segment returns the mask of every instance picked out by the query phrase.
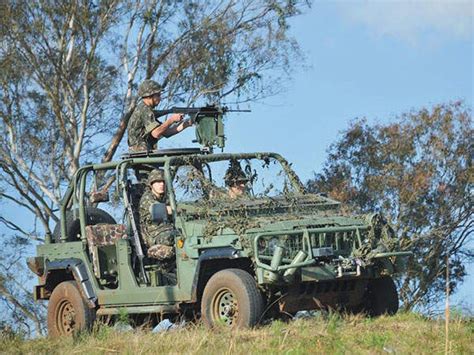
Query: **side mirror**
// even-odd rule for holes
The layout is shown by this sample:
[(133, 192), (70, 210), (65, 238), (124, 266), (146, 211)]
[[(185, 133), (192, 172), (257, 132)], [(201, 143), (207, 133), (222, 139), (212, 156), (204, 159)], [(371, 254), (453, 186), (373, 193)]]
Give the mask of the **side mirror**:
[(159, 224), (168, 222), (168, 215), (167, 211), (166, 204), (162, 203), (155, 203), (150, 206), (150, 209), (151, 219), (153, 223)]

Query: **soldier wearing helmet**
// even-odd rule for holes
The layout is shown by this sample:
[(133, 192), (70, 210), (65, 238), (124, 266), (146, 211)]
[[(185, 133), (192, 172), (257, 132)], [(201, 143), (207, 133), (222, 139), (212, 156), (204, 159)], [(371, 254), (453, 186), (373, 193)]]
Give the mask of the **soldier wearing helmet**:
[(239, 162), (235, 160), (231, 160), (228, 168), (224, 177), (224, 180), (228, 190), (227, 192), (229, 197), (233, 199), (241, 197), (247, 192), (247, 187), (248, 179), (241, 167)]
[(175, 252), (174, 246), (177, 233), (173, 226), (167, 223), (157, 224), (152, 222), (150, 208), (155, 203), (160, 202), (164, 203), (166, 200), (166, 187), (164, 173), (161, 169), (156, 169), (151, 171), (148, 177), (147, 188), (141, 198), (139, 208), (140, 229), (142, 238), (148, 249), (147, 256), (160, 260), (164, 269), (172, 263)]
[(134, 111), (128, 123), (128, 140), (129, 150), (133, 152), (143, 151), (147, 151), (156, 149), (158, 140), (163, 137), (170, 137), (180, 132), (193, 124), (190, 120), (183, 120), (183, 114), (172, 114), (165, 122), (161, 123), (155, 119), (152, 109), (160, 103), (162, 87), (156, 82), (152, 80), (145, 80), (140, 85), (138, 89), (138, 94), (142, 99)]

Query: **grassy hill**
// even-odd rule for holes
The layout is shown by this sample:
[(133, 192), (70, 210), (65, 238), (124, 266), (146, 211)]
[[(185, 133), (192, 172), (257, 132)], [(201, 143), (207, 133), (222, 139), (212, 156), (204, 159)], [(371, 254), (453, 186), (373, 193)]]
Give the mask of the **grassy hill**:
[[(13, 354), (26, 353), (36, 354), (117, 353), (139, 354), (148, 353), (232, 354), (278, 353), (292, 354), (321, 353), (329, 354), (338, 353), (383, 353), (395, 354), (418, 353), (443, 353), (445, 349), (445, 322), (430, 319), (414, 314), (400, 314), (393, 317), (382, 317), (375, 319), (370, 319), (359, 316), (343, 316), (334, 315), (285, 322), (277, 321), (257, 329), (232, 331), (225, 328), (219, 328), (211, 331), (200, 325), (190, 324), (183, 328), (158, 334), (154, 334), (147, 330), (141, 329), (125, 333), (116, 332), (112, 327), (101, 326), (94, 330), (92, 334), (83, 334), (72, 339), (46, 339), (24, 340), (13, 337), (0, 339), (0, 352)], [(474, 354), (474, 319), (459, 318), (451, 321), (449, 328), (450, 341), (449, 345), (451, 354)]]

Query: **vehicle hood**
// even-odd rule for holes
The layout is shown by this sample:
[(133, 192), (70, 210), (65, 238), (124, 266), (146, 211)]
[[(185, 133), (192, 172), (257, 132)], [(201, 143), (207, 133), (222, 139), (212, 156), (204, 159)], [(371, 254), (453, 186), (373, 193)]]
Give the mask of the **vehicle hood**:
[(178, 206), (180, 213), (188, 222), (203, 227), (203, 234), (207, 236), (227, 234), (236, 234), (241, 235), (267, 231), (288, 230), (334, 226), (361, 226), (365, 224), (365, 216), (354, 216), (341, 210), (338, 202), (318, 195), (304, 195), (290, 198), (274, 198), (244, 199), (233, 201), (219, 201), (207, 204), (202, 201), (195, 203), (182, 204)]

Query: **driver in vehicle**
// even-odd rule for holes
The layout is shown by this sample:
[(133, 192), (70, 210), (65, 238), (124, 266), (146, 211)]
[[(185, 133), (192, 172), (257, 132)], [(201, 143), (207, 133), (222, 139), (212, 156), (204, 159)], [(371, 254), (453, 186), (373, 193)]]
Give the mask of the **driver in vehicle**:
[[(139, 215), (141, 235), (148, 249), (147, 256), (158, 260), (162, 262), (162, 266), (166, 268), (171, 265), (175, 254), (175, 239), (177, 232), (171, 224), (163, 223), (159, 224), (152, 222), (150, 207), (155, 203), (159, 202), (166, 203), (166, 187), (163, 170), (155, 169), (150, 172), (147, 183), (147, 187), (140, 200), (139, 209)], [(170, 213), (168, 205), (168, 213)]]
[(235, 199), (243, 197), (247, 194), (247, 187), (248, 179), (242, 169), (239, 162), (235, 160), (231, 160), (228, 168), (224, 178), (227, 189), (227, 194), (231, 199)]

